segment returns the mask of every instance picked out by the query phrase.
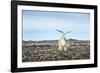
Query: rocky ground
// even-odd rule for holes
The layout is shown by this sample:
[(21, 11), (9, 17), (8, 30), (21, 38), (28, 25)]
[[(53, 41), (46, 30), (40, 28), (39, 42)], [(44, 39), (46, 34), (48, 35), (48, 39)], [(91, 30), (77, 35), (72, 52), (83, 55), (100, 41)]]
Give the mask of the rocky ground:
[(44, 61), (50, 61), (65, 60), (76, 60), (85, 59), (89, 59), (90, 57), (90, 46), (89, 45), (79, 46), (73, 46), (75, 47), (71, 46), (68, 48), (68, 51), (58, 51), (57, 47), (58, 49), (58, 46), (46, 45), (38, 45), (40, 46), (36, 45), (38, 46), (34, 45), (30, 45), (32, 46), (23, 46), (22, 49), (22, 61), (25, 62), (29, 62)]

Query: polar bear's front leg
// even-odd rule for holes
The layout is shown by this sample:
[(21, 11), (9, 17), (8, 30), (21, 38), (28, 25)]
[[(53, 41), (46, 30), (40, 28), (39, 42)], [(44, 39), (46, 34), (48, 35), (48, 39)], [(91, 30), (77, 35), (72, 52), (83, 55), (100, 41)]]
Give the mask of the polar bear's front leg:
[(60, 44), (58, 50), (61, 51), (62, 51), (62, 46)]

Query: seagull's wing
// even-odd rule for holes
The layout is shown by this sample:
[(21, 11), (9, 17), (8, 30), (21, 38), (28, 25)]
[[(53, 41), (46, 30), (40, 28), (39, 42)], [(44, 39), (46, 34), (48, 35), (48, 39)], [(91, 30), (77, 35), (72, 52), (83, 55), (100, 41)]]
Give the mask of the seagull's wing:
[(65, 32), (65, 34), (68, 33), (73, 32), (71, 31), (67, 31), (69, 32)]
[(63, 31), (56, 29), (56, 31), (63, 33), (65, 33)]

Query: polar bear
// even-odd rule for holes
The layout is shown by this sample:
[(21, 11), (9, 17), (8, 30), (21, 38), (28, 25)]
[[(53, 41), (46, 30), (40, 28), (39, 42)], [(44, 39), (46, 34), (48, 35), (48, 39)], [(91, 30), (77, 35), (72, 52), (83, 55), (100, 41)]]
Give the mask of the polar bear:
[(58, 50), (61, 51), (67, 51), (69, 45), (66, 40), (66, 37), (62, 36), (59, 38), (58, 45), (59, 45)]
[(71, 31), (64, 33), (63, 31), (57, 30), (58, 31), (61, 33), (62, 33), (62, 34), (58, 41), (58, 46), (59, 44), (58, 50), (61, 51), (67, 51), (69, 46), (70, 46), (66, 39), (65, 35), (67, 35), (65, 34), (71, 32)]

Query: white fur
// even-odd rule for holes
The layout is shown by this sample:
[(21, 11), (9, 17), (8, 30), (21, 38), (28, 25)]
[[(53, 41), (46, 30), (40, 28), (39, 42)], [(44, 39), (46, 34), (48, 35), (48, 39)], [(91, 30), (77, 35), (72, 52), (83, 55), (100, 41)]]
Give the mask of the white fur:
[(66, 41), (66, 37), (62, 36), (60, 37), (58, 42), (59, 46), (58, 50), (61, 51), (67, 51), (69, 45)]

